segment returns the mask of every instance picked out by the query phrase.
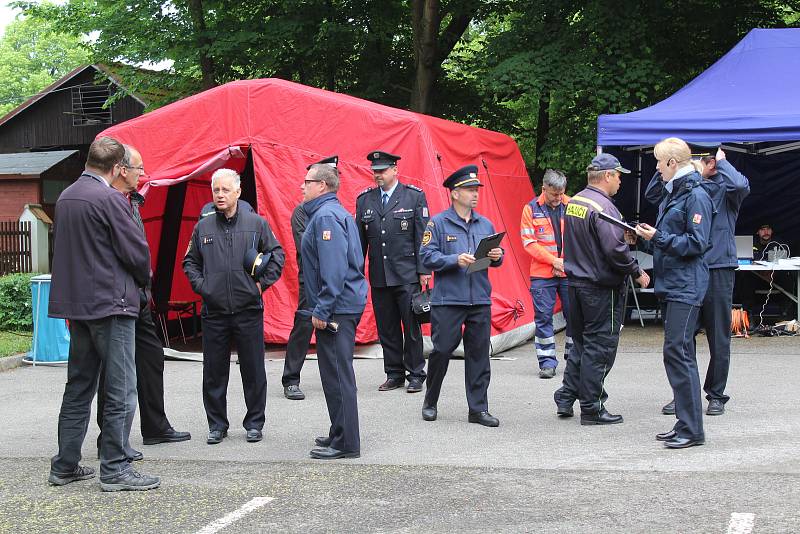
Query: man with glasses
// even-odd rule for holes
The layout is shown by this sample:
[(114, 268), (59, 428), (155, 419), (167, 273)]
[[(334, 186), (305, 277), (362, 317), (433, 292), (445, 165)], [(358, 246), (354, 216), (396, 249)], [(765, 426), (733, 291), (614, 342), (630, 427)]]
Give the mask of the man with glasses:
[[(300, 388), (300, 375), (310, 344), (314, 329), (309, 319), (306, 311), (308, 306), (304, 288), (301, 248), (302, 239), (308, 220), (307, 216), (303, 207), (304, 201), (295, 207), (291, 216), (291, 227), (296, 250), (296, 258), (298, 269), (298, 305), (295, 313), (293, 325), (287, 343), (282, 382), (284, 389), (284, 396), (290, 400), (305, 400), (305, 395)], [(322, 159), (314, 164), (326, 165), (336, 169), (338, 162), (338, 155)], [(307, 165), (307, 171), (311, 169), (313, 165)]]
[(403, 387), (408, 377), (407, 393), (421, 392), (426, 375), (421, 330), (411, 306), (412, 295), (430, 282), (430, 270), (423, 265), (418, 252), (429, 216), (427, 202), (424, 192), (416, 186), (399, 182), (397, 162), (401, 157), (382, 151), (374, 151), (367, 155), (377, 186), (366, 190), (359, 195), (356, 202), (356, 214), (363, 253), (369, 257), (369, 280), (378, 333), (383, 352), (387, 380), (378, 387), (379, 391), (387, 391)]
[[(149, 279), (147, 285), (139, 290), (140, 308), (135, 327), (135, 355), (137, 388), (141, 433), (145, 445), (185, 441), (191, 439), (190, 432), (180, 432), (173, 429), (165, 413), (164, 402), (164, 355), (162, 343), (157, 335), (150, 308), (151, 294), (151, 283)], [(140, 208), (146, 199), (137, 192), (139, 180), (145, 173), (141, 154), (134, 148), (124, 144), (125, 151), (120, 174), (110, 185), (127, 196), (130, 201), (133, 219), (144, 236), (144, 229)], [(105, 400), (105, 370), (103, 369), (100, 376), (97, 401), (98, 406), (97, 415), (98, 426), (102, 429), (102, 425)], [(131, 448), (126, 438), (126, 453), (131, 460), (139, 460), (143, 458), (142, 453)], [(98, 450), (102, 439), (102, 431), (98, 438)]]
[(567, 180), (566, 176), (560, 171), (547, 168), (543, 178), (542, 193), (524, 206), (521, 221), (521, 238), (526, 252), (531, 256), (530, 267), (530, 291), (534, 308), (535, 330), (534, 344), (539, 365), (539, 377), (545, 379), (553, 378), (558, 364), (553, 327), (553, 314), (556, 302), (556, 295), (560, 297), (563, 315), (567, 322), (564, 358), (568, 358), (572, 343), (568, 313), (568, 302), (567, 279), (564, 270), (564, 214), (565, 208), (570, 199), (564, 194)]
[[(243, 420), (247, 442), (260, 442), (265, 421), (266, 390), (267, 386), (264, 362), (263, 307), (262, 293), (280, 278), (284, 262), (283, 250), (266, 221), (256, 213), (245, 209), (239, 202), (241, 191), (239, 174), (230, 169), (219, 169), (212, 174), (211, 183), (215, 213), (201, 218), (195, 227), (182, 264), (192, 289), (203, 298), (201, 315), (203, 334), (203, 398), (209, 426), (207, 444), (219, 444), (227, 436), (228, 424), (226, 399), (230, 366), (231, 341), (236, 344), (247, 412)], [(257, 267), (251, 262), (246, 272), (243, 260), (254, 248), (268, 264)]]
[(313, 164), (309, 170), (303, 183), (304, 207), (308, 220), (301, 244), (304, 284), (308, 306), (306, 315), (316, 330), (317, 352), (320, 376), (331, 423), (327, 435), (315, 438), (316, 447), (309, 453), (312, 458), (319, 459), (356, 458), (360, 456), (360, 441), (356, 383), (353, 365), (353, 353), (357, 326), (366, 304), (367, 285), (364, 276), (364, 260), (355, 220), (340, 203), (336, 194), (339, 188), (339, 175), (336, 168), (323, 164)]

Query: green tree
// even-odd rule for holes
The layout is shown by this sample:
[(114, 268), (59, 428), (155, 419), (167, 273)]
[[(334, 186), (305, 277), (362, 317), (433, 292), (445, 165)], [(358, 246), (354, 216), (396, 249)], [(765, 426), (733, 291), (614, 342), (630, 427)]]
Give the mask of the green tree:
[(194, 80), (190, 93), (233, 80), (263, 77), (278, 77), (374, 100), (391, 105), (438, 115), (438, 104), (450, 100), (438, 92), (443, 72), (442, 66), (471, 23), (493, 9), (493, 2), (476, 0), (269, 0), (193, 0), (165, 3), (160, 0), (71, 0), (60, 6), (23, 2), (16, 3), (29, 15), (54, 22), (76, 35), (93, 35), (94, 62), (158, 63), (169, 59), (174, 63), (170, 71)]
[[(717, 0), (670, 0), (665, 2), (549, 0), (534, 2), (511, 0), (506, 5), (506, 13), (495, 22), (496, 36), (487, 42), (484, 65), (485, 95), (510, 111), (511, 123), (490, 122), (487, 126), (501, 129), (516, 136), (534, 178), (539, 179), (546, 167), (562, 168), (575, 177), (583, 177), (585, 166), (595, 147), (597, 115), (628, 112), (651, 105), (670, 95), (717, 60), (753, 27), (782, 27), (797, 10), (799, 1), (777, 2), (769, 0), (730, 0), (722, 7)], [(582, 179), (571, 180), (572, 187), (581, 185)]]
[(71, 35), (57, 31), (55, 23), (36, 21), (26, 17), (10, 23), (0, 41), (0, 78), (3, 82), (0, 86), (0, 115), (3, 115), (75, 68), (88, 62), (89, 52), (79, 39)]

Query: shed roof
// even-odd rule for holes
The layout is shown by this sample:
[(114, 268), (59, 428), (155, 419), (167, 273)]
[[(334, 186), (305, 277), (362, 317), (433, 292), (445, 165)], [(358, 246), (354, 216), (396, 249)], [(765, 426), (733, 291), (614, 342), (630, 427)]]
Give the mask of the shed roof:
[(35, 178), (62, 161), (79, 152), (76, 150), (62, 150), (58, 151), (13, 153), (7, 154), (0, 154), (0, 178)]

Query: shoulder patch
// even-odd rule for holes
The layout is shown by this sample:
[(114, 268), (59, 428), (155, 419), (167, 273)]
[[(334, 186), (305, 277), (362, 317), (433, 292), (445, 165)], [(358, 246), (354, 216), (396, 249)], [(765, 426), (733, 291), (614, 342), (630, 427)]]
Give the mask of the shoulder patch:
[(410, 189), (414, 190), (418, 192), (424, 192), (422, 189), (414, 185), (408, 184), (406, 184), (406, 187)]
[(201, 219), (209, 216), (215, 214), (215, 211), (208, 211), (210, 212), (201, 213), (200, 217)]
[(421, 244), (423, 245), (421, 246), (427, 246), (430, 242), (432, 238), (432, 233), (430, 230), (426, 230), (423, 235)]
[(357, 195), (357, 198), (375, 189), (375, 187), (368, 187)]

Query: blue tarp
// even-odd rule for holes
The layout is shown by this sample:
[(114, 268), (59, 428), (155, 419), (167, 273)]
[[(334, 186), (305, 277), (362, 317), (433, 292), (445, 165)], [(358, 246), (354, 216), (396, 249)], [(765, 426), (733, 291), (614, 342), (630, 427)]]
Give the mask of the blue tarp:
[(665, 100), (642, 110), (618, 115), (601, 115), (598, 119), (598, 144), (602, 146), (623, 146), (652, 145), (667, 137), (676, 136), (689, 142), (738, 143), (800, 140), (800, 29), (753, 29), (730, 51), (690, 83)]

